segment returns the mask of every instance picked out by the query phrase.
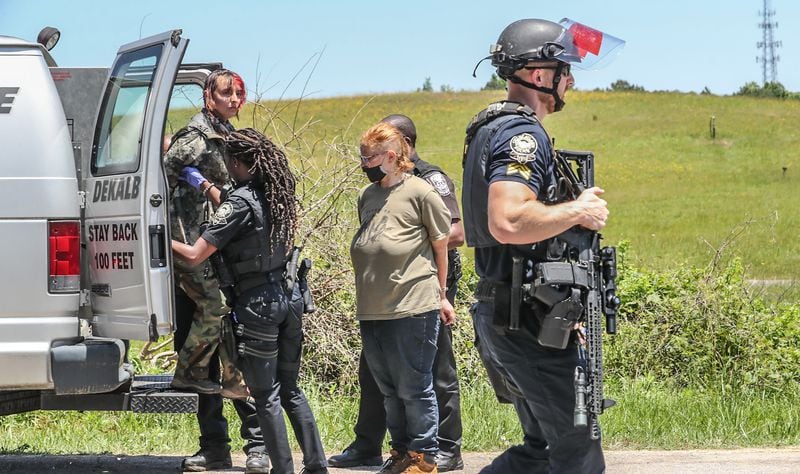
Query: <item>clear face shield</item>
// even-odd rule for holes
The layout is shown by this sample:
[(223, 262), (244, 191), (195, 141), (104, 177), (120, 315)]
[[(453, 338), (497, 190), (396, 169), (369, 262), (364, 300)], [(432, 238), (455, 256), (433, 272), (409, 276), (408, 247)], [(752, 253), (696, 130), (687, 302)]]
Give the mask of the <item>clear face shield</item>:
[(559, 23), (565, 28), (564, 33), (557, 39), (556, 43), (565, 48), (553, 55), (553, 59), (567, 62), (581, 70), (594, 70), (603, 68), (613, 61), (624, 47), (625, 41), (567, 18), (563, 18)]

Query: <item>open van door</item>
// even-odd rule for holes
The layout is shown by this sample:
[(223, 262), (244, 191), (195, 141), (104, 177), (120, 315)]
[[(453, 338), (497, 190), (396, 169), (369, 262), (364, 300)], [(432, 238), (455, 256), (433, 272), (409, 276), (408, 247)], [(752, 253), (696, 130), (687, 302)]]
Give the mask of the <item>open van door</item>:
[(162, 138), (172, 87), (189, 40), (180, 37), (181, 30), (174, 30), (122, 46), (111, 69), (97, 117), (90, 166), (86, 173), (85, 238), (89, 263), (93, 334), (97, 336), (152, 341), (174, 330), (172, 266), (168, 226), (168, 188), (162, 165)]

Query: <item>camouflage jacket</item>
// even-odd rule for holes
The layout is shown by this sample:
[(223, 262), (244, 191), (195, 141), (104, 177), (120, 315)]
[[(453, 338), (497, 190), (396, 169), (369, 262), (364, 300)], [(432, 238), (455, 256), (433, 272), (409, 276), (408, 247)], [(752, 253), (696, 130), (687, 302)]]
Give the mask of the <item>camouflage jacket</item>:
[(214, 213), (211, 201), (187, 183), (177, 180), (184, 166), (195, 166), (209, 182), (221, 186), (229, 182), (229, 178), (224, 162), (222, 135), (214, 129), (209, 120), (203, 113), (199, 112), (192, 118), (187, 126), (176, 133), (168, 150), (164, 157), (164, 164), (170, 189), (170, 221), (172, 238), (190, 244), (194, 243), (200, 235), (199, 225)]

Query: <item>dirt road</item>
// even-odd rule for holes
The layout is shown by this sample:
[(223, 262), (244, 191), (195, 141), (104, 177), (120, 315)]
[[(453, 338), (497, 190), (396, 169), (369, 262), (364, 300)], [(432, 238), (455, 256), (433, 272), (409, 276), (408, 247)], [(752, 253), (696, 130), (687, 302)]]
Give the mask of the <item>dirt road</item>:
[[(709, 474), (800, 473), (800, 447), (779, 449), (700, 450), (678, 451), (606, 451), (607, 470), (609, 474), (630, 474), (637, 473), (660, 474), (677, 474), (696, 473)], [(39, 473), (53, 472), (84, 473), (157, 473), (178, 472), (182, 456), (176, 455), (131, 456), (93, 455), (52, 456), (48, 455), (1, 455), (0, 460), (0, 472)], [(468, 453), (465, 457), (465, 469), (461, 474), (474, 474), (490, 462), (497, 453)], [(376, 472), (378, 468), (331, 469), (331, 474), (363, 474)], [(244, 456), (238, 454), (234, 459), (234, 468), (222, 472), (243, 472)], [(300, 465), (296, 458), (298, 469)]]

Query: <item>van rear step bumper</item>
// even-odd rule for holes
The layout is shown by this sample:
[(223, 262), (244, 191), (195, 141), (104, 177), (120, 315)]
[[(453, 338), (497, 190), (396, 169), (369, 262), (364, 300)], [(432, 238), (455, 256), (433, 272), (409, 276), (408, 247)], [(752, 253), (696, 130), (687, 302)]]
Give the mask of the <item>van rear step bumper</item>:
[(25, 412), (34, 410), (127, 411), (139, 413), (192, 413), (198, 410), (198, 395), (194, 393), (178, 392), (169, 388), (173, 375), (135, 375), (129, 390), (110, 393), (69, 395), (56, 395), (53, 391), (42, 392), (30, 391), (0, 392), (0, 415)]

